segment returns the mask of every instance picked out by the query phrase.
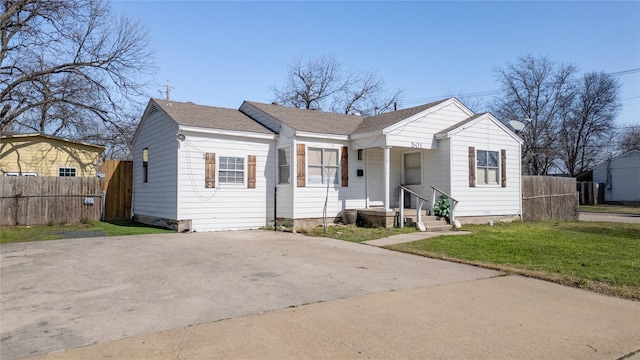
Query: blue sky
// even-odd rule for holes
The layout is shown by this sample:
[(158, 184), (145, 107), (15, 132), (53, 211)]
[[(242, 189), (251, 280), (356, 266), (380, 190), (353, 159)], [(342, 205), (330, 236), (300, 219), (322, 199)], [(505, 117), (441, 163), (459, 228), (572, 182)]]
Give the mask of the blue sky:
[[(478, 2), (292, 2), (144, 1), (112, 1), (112, 9), (141, 21), (149, 29), (159, 68), (150, 96), (159, 97), (167, 81), (171, 83), (173, 100), (238, 109), (243, 100), (269, 102), (273, 100), (271, 88), (284, 82), (286, 68), (295, 57), (306, 59), (332, 53), (344, 64), (359, 70), (375, 70), (390, 89), (403, 89), (405, 101), (401, 106), (409, 107), (451, 95), (469, 94), (499, 89), (494, 69), (515, 61), (522, 55), (548, 56), (555, 61), (576, 64), (582, 72), (601, 71), (609, 73), (631, 70), (637, 71), (619, 76), (623, 109), (617, 121), (619, 126), (640, 125), (640, 2)], [(488, 102), (494, 94), (478, 98)]]

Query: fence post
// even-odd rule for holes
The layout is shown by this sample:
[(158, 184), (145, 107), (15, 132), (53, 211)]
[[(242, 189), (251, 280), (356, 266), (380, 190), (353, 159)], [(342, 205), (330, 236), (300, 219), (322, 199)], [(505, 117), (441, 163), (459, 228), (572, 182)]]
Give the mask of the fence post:
[(106, 191), (102, 191), (101, 204), (101, 209), (100, 220), (103, 221), (105, 220), (105, 216), (106, 198)]

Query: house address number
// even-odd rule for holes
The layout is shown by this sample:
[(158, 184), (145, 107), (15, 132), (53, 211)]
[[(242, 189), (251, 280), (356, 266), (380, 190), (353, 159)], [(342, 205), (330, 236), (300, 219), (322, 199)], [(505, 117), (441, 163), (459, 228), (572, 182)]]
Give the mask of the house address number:
[(416, 148), (421, 149), (422, 147), (422, 143), (420, 142), (411, 142), (411, 148)]

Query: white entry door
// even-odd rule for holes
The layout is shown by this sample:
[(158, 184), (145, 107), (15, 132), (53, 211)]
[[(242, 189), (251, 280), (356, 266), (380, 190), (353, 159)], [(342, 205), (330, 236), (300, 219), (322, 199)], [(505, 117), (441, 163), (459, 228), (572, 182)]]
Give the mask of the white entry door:
[(384, 156), (383, 149), (379, 148), (366, 149), (366, 172), (367, 194), (368, 203), (369, 207), (380, 207), (384, 206), (384, 170), (383, 166)]

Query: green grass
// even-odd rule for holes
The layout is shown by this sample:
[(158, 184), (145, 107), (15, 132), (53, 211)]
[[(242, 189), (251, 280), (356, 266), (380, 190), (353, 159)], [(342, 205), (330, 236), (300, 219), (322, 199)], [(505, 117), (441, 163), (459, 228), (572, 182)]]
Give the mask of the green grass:
[(17, 227), (4, 227), (0, 228), (0, 244), (9, 243), (31, 241), (56, 240), (71, 237), (87, 237), (99, 235), (102, 236), (120, 236), (129, 235), (171, 233), (175, 231), (165, 229), (161, 229), (130, 221), (121, 221), (112, 223), (102, 222), (92, 222), (88, 224), (61, 225), (45, 226)]
[(636, 224), (585, 222), (548, 222), (530, 223), (515, 222), (511, 223), (499, 223), (492, 227), (484, 225), (470, 225), (462, 228), (471, 231), (471, 235), (450, 236), (427, 239), (415, 242), (388, 246), (389, 249), (482, 266), (512, 273), (520, 274), (627, 298), (640, 300), (640, 225)]
[(376, 227), (372, 228), (358, 227), (354, 225), (333, 225), (328, 228), (328, 232), (325, 234), (322, 227), (304, 228), (297, 231), (309, 236), (328, 237), (358, 243), (365, 241), (382, 238), (394, 235), (415, 232), (417, 229), (406, 227), (401, 229), (399, 228), (390, 228)]
[(612, 205), (603, 204), (599, 205), (580, 205), (579, 211), (584, 212), (592, 212), (615, 213), (632, 214), (636, 215), (640, 215), (640, 206), (634, 206)]

